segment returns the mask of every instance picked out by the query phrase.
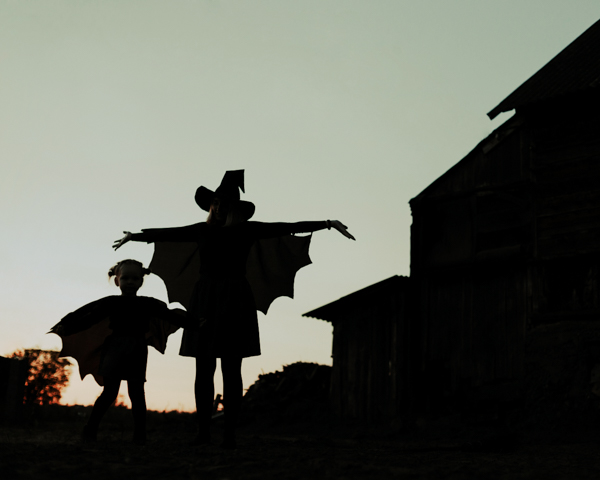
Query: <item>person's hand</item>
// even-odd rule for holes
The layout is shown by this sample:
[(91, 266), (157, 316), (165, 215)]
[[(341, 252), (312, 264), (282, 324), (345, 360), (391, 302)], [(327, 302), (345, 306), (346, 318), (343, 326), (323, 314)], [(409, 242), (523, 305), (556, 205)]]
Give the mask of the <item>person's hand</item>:
[(125, 235), (123, 238), (114, 241), (113, 248), (116, 250), (126, 243), (131, 240), (131, 236), (132, 236), (131, 232), (125, 231), (124, 230)]
[(341, 234), (350, 239), (355, 240), (356, 240), (354, 236), (349, 233), (346, 226), (339, 221), (337, 220), (331, 220), (330, 223), (331, 227), (335, 229), (341, 233)]

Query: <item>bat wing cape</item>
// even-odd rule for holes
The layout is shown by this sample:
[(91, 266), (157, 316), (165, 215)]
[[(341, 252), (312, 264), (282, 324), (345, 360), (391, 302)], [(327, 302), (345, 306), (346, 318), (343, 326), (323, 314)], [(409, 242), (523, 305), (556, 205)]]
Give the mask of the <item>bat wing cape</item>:
[[(102, 376), (98, 373), (102, 356), (103, 346), (108, 336), (113, 332), (110, 326), (111, 313), (118, 307), (118, 296), (110, 296), (92, 302), (67, 315), (48, 332), (60, 335), (63, 346), (59, 357), (72, 357), (77, 361), (82, 381), (90, 373), (101, 387), (104, 383)], [(148, 297), (142, 297), (152, 304), (156, 303), (156, 316), (151, 315), (149, 319), (149, 330), (146, 334), (146, 342), (160, 352), (164, 353), (168, 336), (180, 327), (173, 323), (165, 321), (165, 315), (173, 321), (177, 315), (181, 315), (181, 320), (177, 321), (180, 325), (184, 324), (183, 316), (184, 312), (169, 310), (164, 302)]]
[[(282, 296), (293, 298), (295, 274), (299, 269), (311, 263), (309, 252), (311, 236), (301, 236), (285, 235), (280, 237), (258, 240), (253, 244), (247, 260), (246, 269), (246, 277), (253, 293), (257, 309), (265, 314), (275, 298)], [(190, 242), (155, 242), (155, 250), (149, 269), (162, 278), (166, 286), (170, 302), (178, 302), (188, 310), (195, 285), (199, 275), (200, 265), (200, 257), (197, 244)]]

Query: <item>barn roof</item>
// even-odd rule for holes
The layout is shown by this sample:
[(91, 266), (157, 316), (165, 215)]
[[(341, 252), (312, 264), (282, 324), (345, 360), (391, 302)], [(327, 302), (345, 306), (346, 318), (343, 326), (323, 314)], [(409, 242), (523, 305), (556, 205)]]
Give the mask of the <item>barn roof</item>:
[(599, 87), (600, 83), (600, 19), (590, 27), (498, 105), (487, 114), (491, 119), (495, 118), (498, 114), (545, 100)]
[(373, 300), (377, 301), (381, 296), (386, 294), (391, 291), (396, 290), (409, 281), (409, 277), (395, 275), (391, 277), (343, 297), (337, 300), (302, 315), (305, 317), (310, 317), (331, 322), (342, 318), (362, 306), (371, 304)]

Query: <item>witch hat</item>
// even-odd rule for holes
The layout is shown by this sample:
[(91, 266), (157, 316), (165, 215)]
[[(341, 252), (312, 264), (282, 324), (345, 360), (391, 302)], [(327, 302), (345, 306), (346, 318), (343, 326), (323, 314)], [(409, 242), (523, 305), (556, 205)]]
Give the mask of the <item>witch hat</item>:
[(244, 170), (236, 170), (234, 171), (226, 171), (219, 187), (214, 192), (203, 186), (198, 187), (195, 196), (195, 200), (199, 207), (208, 212), (212, 201), (216, 198), (230, 202), (232, 208), (236, 209), (242, 216), (246, 220), (252, 217), (256, 208), (253, 203), (246, 201), (240, 200), (239, 188), (244, 192)]

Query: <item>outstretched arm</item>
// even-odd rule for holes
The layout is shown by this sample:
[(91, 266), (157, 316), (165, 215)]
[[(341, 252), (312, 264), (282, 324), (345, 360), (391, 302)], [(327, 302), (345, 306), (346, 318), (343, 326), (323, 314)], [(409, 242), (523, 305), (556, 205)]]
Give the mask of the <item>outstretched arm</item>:
[(125, 236), (115, 241), (112, 247), (116, 250), (129, 241), (138, 241), (150, 243), (163, 241), (168, 242), (195, 242), (201, 234), (201, 227), (202, 223), (196, 224), (182, 227), (150, 229), (143, 229), (141, 233), (133, 233), (124, 231)]
[(326, 221), (310, 221), (291, 223), (271, 223), (251, 222), (243, 223), (241, 228), (248, 228), (252, 236), (256, 238), (269, 238), (281, 236), (288, 234), (314, 232), (320, 230), (334, 228), (348, 238), (354, 240), (356, 239), (347, 231), (347, 227), (337, 220), (332, 221), (328, 220)]

